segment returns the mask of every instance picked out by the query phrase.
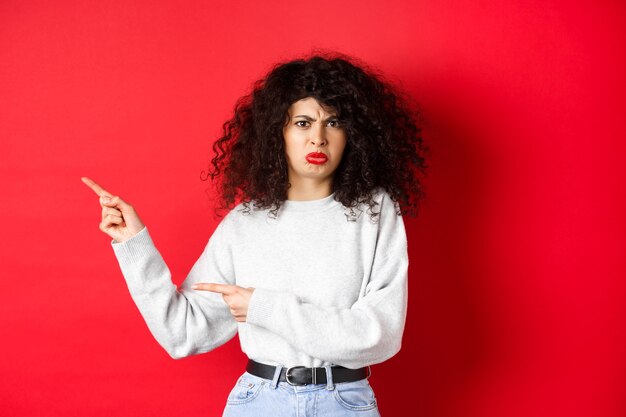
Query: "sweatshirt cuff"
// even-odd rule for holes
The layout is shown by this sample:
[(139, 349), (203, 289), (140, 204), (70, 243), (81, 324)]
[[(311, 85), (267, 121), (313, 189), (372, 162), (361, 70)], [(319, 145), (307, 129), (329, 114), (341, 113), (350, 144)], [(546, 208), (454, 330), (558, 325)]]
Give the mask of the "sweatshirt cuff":
[(152, 254), (156, 248), (153, 242), (146, 226), (144, 228), (132, 237), (122, 242), (111, 241), (111, 245), (117, 258), (122, 262), (131, 264)]
[(290, 296), (292, 295), (282, 292), (259, 288), (255, 288), (249, 301), (248, 310), (246, 319), (246, 323), (270, 329), (272, 320), (272, 318), (280, 317), (278, 310), (278, 304), (277, 302), (281, 297)]

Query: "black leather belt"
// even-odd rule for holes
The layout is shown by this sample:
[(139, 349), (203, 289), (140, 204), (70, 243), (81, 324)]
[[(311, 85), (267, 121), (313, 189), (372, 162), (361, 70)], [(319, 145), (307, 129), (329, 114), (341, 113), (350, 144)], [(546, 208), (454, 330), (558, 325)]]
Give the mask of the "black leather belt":
[[(309, 368), (301, 366), (294, 366), (296, 367), (283, 368), (280, 373), (279, 382), (286, 382), (290, 384), (299, 386), (313, 384), (327, 384), (326, 368)], [(365, 367), (357, 369), (351, 369), (339, 366), (331, 366), (333, 384), (334, 383), (351, 382), (370, 377), (370, 371), (369, 367)], [(276, 367), (251, 360), (249, 360), (246, 369), (247, 373), (266, 379), (273, 380)]]

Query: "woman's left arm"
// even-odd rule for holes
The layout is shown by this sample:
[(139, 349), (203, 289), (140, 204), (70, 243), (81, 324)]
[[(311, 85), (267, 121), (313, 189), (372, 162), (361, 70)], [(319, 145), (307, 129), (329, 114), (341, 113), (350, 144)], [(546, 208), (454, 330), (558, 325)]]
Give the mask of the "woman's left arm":
[(291, 293), (257, 288), (252, 294), (247, 315), (247, 323), (263, 327), (281, 336), (297, 349), (313, 357), (339, 365), (351, 368), (383, 362), (393, 356), (400, 350), (407, 309), (407, 290), (406, 267), (400, 262), (386, 258), (372, 273), (380, 274), (367, 295), (358, 300), (351, 308), (343, 309), (320, 306), (304, 302)]
[(407, 311), (408, 279), (408, 257), (406, 233), (402, 217), (396, 214), (393, 202), (386, 196), (383, 202), (380, 218), (380, 230), (370, 278), (364, 295), (349, 308), (325, 307), (305, 302), (292, 293), (261, 288), (254, 289), (249, 301), (246, 322), (251, 325), (261, 326), (281, 336), (299, 350), (313, 357), (339, 365), (352, 368), (383, 362), (397, 353), (400, 349)]
[(335, 308), (306, 302), (290, 292), (257, 288), (244, 288), (234, 285), (227, 285), (199, 283), (193, 288), (221, 293), (236, 321), (262, 327), (279, 335), (298, 350), (318, 359), (351, 368), (355, 368), (382, 362), (396, 354), (400, 348), (407, 312), (408, 258), (406, 234), (403, 219), (395, 213), (395, 207), (388, 197), (383, 200), (376, 249), (369, 281), (364, 295), (349, 308)]

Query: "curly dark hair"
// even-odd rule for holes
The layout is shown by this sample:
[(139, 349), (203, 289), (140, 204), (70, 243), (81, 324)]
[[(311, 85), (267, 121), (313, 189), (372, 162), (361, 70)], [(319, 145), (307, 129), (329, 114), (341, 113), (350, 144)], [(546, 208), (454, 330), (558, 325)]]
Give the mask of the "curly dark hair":
[(373, 199), (377, 187), (384, 189), (397, 204), (397, 214), (417, 215), (419, 202), (424, 196), (423, 188), (417, 176), (426, 174), (426, 156), (429, 151), (422, 137), (419, 124), (421, 113), (408, 109), (408, 100), (380, 75), (375, 73), (362, 64), (355, 64), (356, 60), (343, 54), (318, 52), (314, 55), (275, 65), (265, 77), (255, 82), (251, 93), (239, 98), (234, 108), (234, 116), (223, 124), (223, 136), (212, 145), (214, 153), (208, 173), (202, 172), (201, 177), (203, 181), (209, 178), (215, 183), (221, 199), (216, 209), (230, 210), (240, 202), (249, 214), (251, 202), (256, 209), (269, 209), (274, 218), (288, 195), (288, 168), (282, 131), (288, 117), (288, 110), (292, 103), (311, 96), (322, 106), (333, 108), (346, 134), (347, 141), (341, 161), (334, 174), (333, 186), (336, 200), (351, 210), (362, 203), (367, 203), (373, 220), (379, 213), (372, 211), (376, 203)]

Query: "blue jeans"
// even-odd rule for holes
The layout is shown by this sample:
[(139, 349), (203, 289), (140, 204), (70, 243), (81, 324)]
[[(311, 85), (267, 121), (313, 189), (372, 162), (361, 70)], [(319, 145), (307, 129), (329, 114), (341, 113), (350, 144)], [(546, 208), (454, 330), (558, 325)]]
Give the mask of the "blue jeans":
[(285, 382), (277, 382), (282, 367), (278, 366), (273, 380), (264, 379), (245, 372), (241, 375), (228, 397), (226, 406), (223, 413), (223, 417), (261, 417), (265, 416), (278, 417), (380, 417), (374, 393), (366, 378), (358, 381), (333, 384), (331, 376), (326, 384), (320, 384), (300, 386), (293, 386)]

